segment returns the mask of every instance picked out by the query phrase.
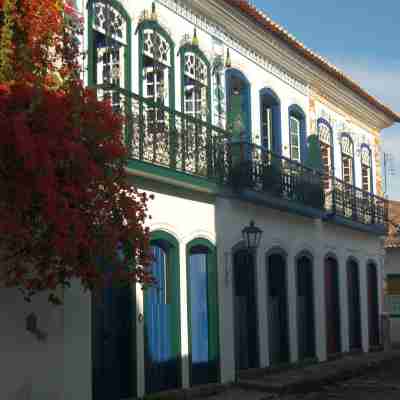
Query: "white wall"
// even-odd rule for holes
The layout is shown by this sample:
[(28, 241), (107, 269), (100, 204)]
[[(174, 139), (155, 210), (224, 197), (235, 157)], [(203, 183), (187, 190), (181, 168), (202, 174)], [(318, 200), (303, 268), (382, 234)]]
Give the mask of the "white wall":
[[(75, 284), (71, 290), (66, 292), (64, 307), (54, 307), (48, 303), (46, 293), (34, 297), (31, 303), (26, 303), (20, 293), (15, 289), (0, 288), (0, 325), (1, 329), (0, 352), (0, 374), (2, 378), (0, 386), (0, 398), (6, 400), (91, 400), (91, 379), (90, 302), (79, 286)], [(38, 327), (48, 335), (45, 342), (39, 342), (31, 333), (27, 331), (25, 319), (31, 312), (37, 313), (38, 321)]]
[(281, 247), (288, 255), (288, 288), (291, 361), (298, 360), (296, 318), (295, 271), (294, 258), (303, 250), (309, 251), (314, 256), (314, 287), (317, 357), (322, 361), (326, 359), (325, 299), (324, 295), (323, 260), (328, 253), (336, 254), (339, 263), (342, 351), (348, 351), (348, 316), (346, 262), (350, 255), (358, 260), (360, 271), (360, 284), (362, 304), (362, 339), (364, 351), (368, 351), (368, 322), (366, 272), (366, 264), (368, 260), (374, 260), (378, 267), (379, 274), (381, 278), (381, 243), (378, 237), (328, 223), (245, 203), (235, 200), (218, 198), (216, 205), (216, 223), (217, 229), (220, 309), (222, 381), (231, 381), (235, 378), (234, 363), (234, 347), (232, 289), (232, 264), (230, 256), (231, 250), (241, 239), (241, 230), (252, 218), (264, 232), (257, 256), (258, 298), (260, 333), (260, 366), (267, 366), (269, 358), (268, 349), (268, 322), (266, 310), (266, 287), (267, 281), (265, 255), (272, 247)]

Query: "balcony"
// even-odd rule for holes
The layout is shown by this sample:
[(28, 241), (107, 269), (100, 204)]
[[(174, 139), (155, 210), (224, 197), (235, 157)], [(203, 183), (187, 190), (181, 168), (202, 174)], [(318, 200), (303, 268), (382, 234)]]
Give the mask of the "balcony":
[(131, 168), (144, 167), (154, 175), (167, 175), (175, 179), (190, 180), (195, 185), (212, 184), (218, 194), (230, 192), (235, 196), (244, 197), (278, 208), (320, 218), (369, 231), (385, 234), (388, 218), (388, 207), (386, 200), (348, 184), (334, 177), (324, 175), (320, 172), (277, 154), (272, 153), (261, 147), (250, 143), (231, 141), (229, 132), (220, 128), (124, 90), (104, 86), (97, 87), (98, 97), (109, 98), (115, 108), (125, 116), (126, 124), (126, 141), (132, 161), (137, 163)]

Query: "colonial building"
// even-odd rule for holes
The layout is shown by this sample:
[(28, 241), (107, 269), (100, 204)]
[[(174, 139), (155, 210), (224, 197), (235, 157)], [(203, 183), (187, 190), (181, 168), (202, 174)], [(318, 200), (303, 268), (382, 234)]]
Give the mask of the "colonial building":
[(391, 331), (391, 341), (394, 346), (398, 346), (400, 343), (400, 235), (400, 202), (396, 201), (389, 201), (389, 219), (390, 223), (388, 229), (388, 235), (385, 241), (385, 275), (386, 279), (385, 290), (385, 296), (386, 304), (385, 311), (388, 315), (390, 319)]
[[(144, 292), (140, 286), (129, 289), (106, 289), (99, 301), (75, 288), (67, 294), (63, 318), (64, 324), (57, 336), (63, 345), (62, 369), (64, 380), (46, 398), (42, 390), (40, 399), (122, 399), (139, 397), (156, 392), (214, 382), (233, 382), (243, 369), (267, 367), (306, 360), (324, 361), (330, 357), (353, 351), (369, 351), (381, 346), (379, 317), (382, 310), (383, 248), (380, 237), (386, 233), (387, 203), (381, 196), (380, 131), (400, 121), (400, 116), (362, 89), (357, 83), (307, 47), (245, 0), (82, 0), (81, 9), (85, 26), (85, 81), (103, 98), (110, 98), (114, 107), (126, 116), (125, 141), (130, 152), (129, 171), (132, 184), (156, 196), (150, 205), (153, 258), (152, 270), (158, 284)], [(242, 234), (258, 228), (262, 233), (255, 246), (249, 246)], [(55, 366), (52, 357), (42, 361)]]

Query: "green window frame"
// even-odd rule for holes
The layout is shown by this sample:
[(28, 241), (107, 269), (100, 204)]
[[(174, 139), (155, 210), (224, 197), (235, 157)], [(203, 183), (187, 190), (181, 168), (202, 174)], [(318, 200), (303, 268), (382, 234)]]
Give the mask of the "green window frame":
[[(166, 303), (171, 305), (170, 319), (171, 321), (170, 329), (171, 335), (171, 354), (177, 362), (176, 366), (177, 370), (177, 387), (181, 387), (182, 381), (181, 360), (182, 356), (181, 351), (181, 308), (180, 283), (180, 249), (178, 240), (170, 234), (161, 230), (150, 233), (150, 245), (162, 247), (165, 251), (167, 256), (166, 260), (167, 264), (166, 275)], [(147, 296), (145, 292), (143, 296)], [(143, 331), (145, 328), (143, 325)]]
[[(88, 7), (88, 24), (87, 28), (88, 36), (88, 83), (90, 87), (97, 84), (107, 83), (129, 91), (131, 88), (131, 20), (127, 12), (121, 4), (115, 0), (89, 0)], [(103, 65), (104, 70), (110, 73), (111, 82), (99, 82), (98, 75), (98, 62), (99, 53), (97, 50), (96, 43), (100, 43), (104, 39), (104, 50), (101, 51), (104, 60)], [(116, 76), (117, 71), (121, 74), (118, 78), (122, 77), (122, 83)], [(123, 65), (122, 67), (116, 63), (117, 58)], [(108, 23), (112, 19), (113, 24)], [(109, 60), (109, 65), (104, 65), (108, 62)]]
[[(191, 346), (192, 342), (191, 321), (190, 266), (190, 256), (195, 253), (197, 249), (202, 249), (207, 255), (207, 281), (208, 319), (209, 329), (208, 346), (209, 358), (211, 365), (215, 372), (211, 378), (212, 381), (218, 382), (220, 378), (220, 372), (219, 368), (220, 358), (219, 328), (218, 295), (218, 278), (217, 255), (217, 247), (209, 241), (205, 239), (198, 238), (193, 240), (186, 245), (186, 253), (187, 286), (188, 312), (189, 356), (189, 362), (191, 366), (191, 357), (192, 351)], [(190, 380), (193, 381), (191, 371), (190, 373)]]
[[(210, 63), (205, 55), (197, 45), (191, 43), (187, 43), (181, 47), (179, 51), (181, 71), (181, 104), (182, 113), (207, 122), (211, 124), (211, 68)], [(188, 91), (191, 91), (191, 98), (188, 100)], [(189, 107), (190, 103), (191, 109)]]
[(143, 20), (139, 25), (136, 31), (139, 37), (139, 52), (138, 56), (139, 66), (139, 95), (154, 102), (161, 102), (161, 104), (174, 110), (175, 106), (175, 45), (168, 32), (155, 20)]

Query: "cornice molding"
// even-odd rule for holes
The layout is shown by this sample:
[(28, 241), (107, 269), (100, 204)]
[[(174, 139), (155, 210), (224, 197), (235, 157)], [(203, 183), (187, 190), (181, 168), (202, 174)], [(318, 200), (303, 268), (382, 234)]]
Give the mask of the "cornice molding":
[[(309, 95), (309, 89), (307, 85), (293, 76), (287, 69), (283, 68), (277, 63), (273, 62), (266, 54), (263, 54), (247, 44), (245, 40), (236, 37), (223, 28), (220, 23), (215, 23), (212, 19), (205, 16), (205, 14), (217, 15), (210, 12), (209, 5), (215, 7), (206, 1), (198, 7), (190, 7), (184, 2), (177, 0), (157, 0), (157, 2), (165, 6), (175, 13), (193, 24), (196, 28), (204, 31), (220, 41), (228, 47), (233, 49), (259, 66), (295, 89), (304, 95)], [(226, 14), (223, 18), (226, 22), (229, 20), (230, 15)], [(194, 11), (205, 13), (200, 15)], [(234, 32), (238, 35), (238, 30)], [(224, 11), (220, 9), (219, 12)]]
[(299, 55), (285, 43), (255, 24), (237, 10), (224, 4), (217, 0), (156, 0), (161, 4), (187, 20), (200, 29), (223, 42), (227, 46), (234, 49), (244, 56), (301, 93), (308, 96), (311, 90), (336, 105), (346, 114), (360, 121), (370, 129), (380, 130), (392, 125), (393, 121), (358, 95), (332, 77), (320, 68)]

